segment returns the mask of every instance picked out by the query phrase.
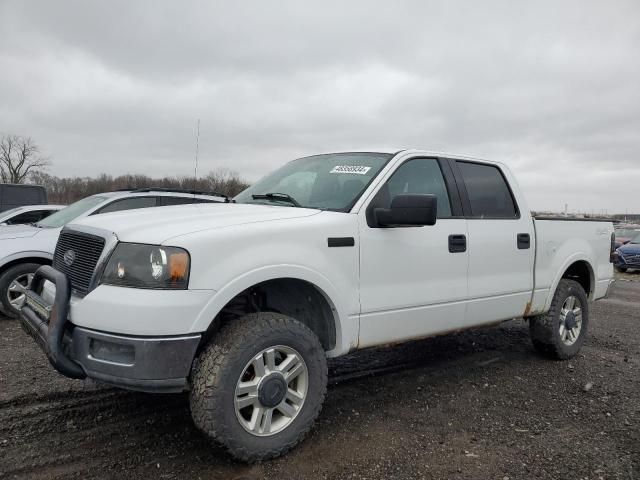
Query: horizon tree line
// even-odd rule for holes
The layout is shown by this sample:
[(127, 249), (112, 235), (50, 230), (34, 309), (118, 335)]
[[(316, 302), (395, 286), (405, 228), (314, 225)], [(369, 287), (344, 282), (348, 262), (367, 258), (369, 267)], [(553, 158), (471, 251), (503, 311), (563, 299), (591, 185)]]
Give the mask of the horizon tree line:
[(0, 180), (4, 183), (30, 183), (45, 186), (50, 203), (69, 204), (90, 195), (117, 190), (147, 188), (172, 188), (221, 193), (230, 196), (234, 196), (249, 186), (249, 183), (242, 179), (237, 172), (226, 168), (221, 168), (213, 170), (203, 177), (185, 176), (168, 176), (156, 178), (140, 174), (127, 174), (114, 176), (103, 173), (93, 177), (59, 177), (46, 172), (51, 163), (50, 159), (42, 155), (39, 147), (31, 137), (9, 134), (0, 136)]

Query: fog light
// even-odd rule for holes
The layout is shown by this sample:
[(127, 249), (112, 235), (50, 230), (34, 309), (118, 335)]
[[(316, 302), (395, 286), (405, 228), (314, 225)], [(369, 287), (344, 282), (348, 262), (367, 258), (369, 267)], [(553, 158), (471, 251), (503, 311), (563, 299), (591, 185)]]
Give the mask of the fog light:
[(132, 345), (120, 344), (91, 338), (89, 348), (89, 356), (93, 359), (129, 366), (133, 365), (135, 361), (135, 350)]

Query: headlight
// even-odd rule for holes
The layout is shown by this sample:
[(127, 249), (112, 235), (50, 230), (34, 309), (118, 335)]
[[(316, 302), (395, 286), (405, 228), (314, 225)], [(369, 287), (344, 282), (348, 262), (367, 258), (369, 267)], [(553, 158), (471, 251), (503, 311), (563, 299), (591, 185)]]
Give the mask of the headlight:
[(188, 285), (190, 262), (189, 254), (186, 250), (179, 248), (130, 243), (120, 243), (111, 256), (102, 276), (101, 283), (111, 285), (140, 288), (159, 289), (186, 289)]

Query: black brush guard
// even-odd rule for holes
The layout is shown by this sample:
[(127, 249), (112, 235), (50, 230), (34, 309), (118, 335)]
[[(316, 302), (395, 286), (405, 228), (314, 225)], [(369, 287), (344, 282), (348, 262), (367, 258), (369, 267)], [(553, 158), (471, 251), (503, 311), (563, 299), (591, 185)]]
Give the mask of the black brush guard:
[[(39, 268), (35, 273), (30, 287), (25, 294), (25, 302), (20, 313), (21, 324), (26, 332), (33, 337), (44, 351), (52, 366), (58, 371), (67, 377), (79, 379), (86, 378), (86, 374), (80, 365), (69, 358), (64, 351), (64, 343), (65, 327), (68, 319), (71, 288), (67, 276), (51, 267), (46, 265)], [(48, 305), (38, 292), (41, 292), (45, 280), (52, 282), (56, 288), (54, 305)]]

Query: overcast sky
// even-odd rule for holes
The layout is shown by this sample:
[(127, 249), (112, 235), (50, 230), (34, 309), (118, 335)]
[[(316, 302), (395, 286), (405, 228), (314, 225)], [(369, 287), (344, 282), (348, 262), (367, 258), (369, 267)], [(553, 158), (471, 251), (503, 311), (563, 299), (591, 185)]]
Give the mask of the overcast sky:
[(515, 171), (534, 209), (573, 210), (640, 211), (640, 1), (430, 2), (327, 2), (270, 2), (50, 1), (0, 0), (0, 132), (32, 136), (52, 160), (51, 173), (59, 176), (133, 173), (186, 175), (193, 173), (196, 121), (201, 119), (199, 172), (226, 166), (252, 181), (291, 158), (321, 152), (381, 147), (418, 148), (459, 153), (504, 161)]

